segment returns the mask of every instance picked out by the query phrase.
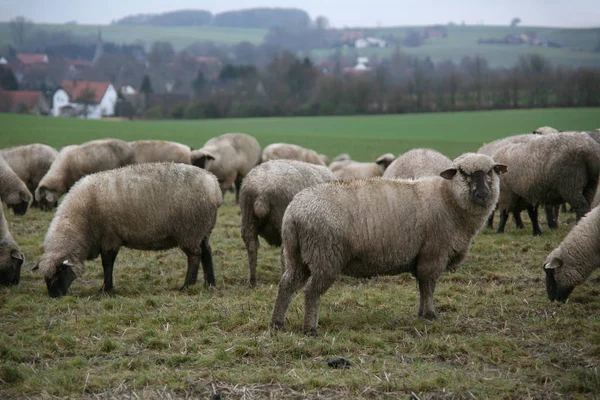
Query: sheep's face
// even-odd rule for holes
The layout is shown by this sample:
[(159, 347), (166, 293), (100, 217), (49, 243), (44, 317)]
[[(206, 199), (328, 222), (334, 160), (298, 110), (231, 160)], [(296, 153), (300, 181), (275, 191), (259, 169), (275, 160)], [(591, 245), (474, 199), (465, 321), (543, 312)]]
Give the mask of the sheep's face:
[(34, 266), (32, 270), (36, 270), (41, 268), (47, 287), (49, 296), (55, 298), (60, 297), (67, 294), (69, 287), (76, 278), (74, 270), (75, 265), (67, 260), (62, 261), (59, 265), (47, 265), (47, 260), (42, 259)]
[(41, 210), (46, 211), (50, 211), (56, 207), (58, 202), (58, 196), (57, 192), (46, 187), (41, 187), (36, 190), (35, 194), (35, 198), (38, 203)]
[(0, 285), (5, 286), (15, 285), (19, 283), (21, 270), (24, 259), (23, 254), (17, 249), (11, 247), (5, 240), (4, 242), (0, 242)]
[(13, 210), (15, 215), (24, 215), (28, 208), (29, 202), (31, 199), (31, 195), (28, 191), (24, 190), (10, 195), (6, 197), (5, 201), (8, 207)]
[(461, 199), (468, 199), (469, 203), (479, 206), (488, 207), (496, 203), (499, 191), (499, 180), (498, 175), (505, 173), (508, 170), (506, 165), (493, 163), (492, 159), (486, 156), (481, 156), (488, 158), (489, 162), (483, 159), (475, 163), (455, 163), (455, 166), (444, 171), (439, 176), (454, 181), (455, 195)]
[(546, 287), (549, 300), (553, 301), (557, 300), (562, 302), (566, 301), (573, 290), (575, 286), (573, 279), (574, 277), (569, 274), (569, 269), (563, 265), (563, 261), (559, 258), (560, 248), (549, 255), (543, 267), (546, 277)]

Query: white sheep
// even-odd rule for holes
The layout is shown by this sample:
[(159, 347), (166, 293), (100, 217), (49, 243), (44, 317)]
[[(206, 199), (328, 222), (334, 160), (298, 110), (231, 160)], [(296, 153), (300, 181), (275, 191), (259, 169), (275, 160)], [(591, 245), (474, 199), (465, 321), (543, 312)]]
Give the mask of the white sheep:
[(24, 261), (24, 257), (18, 246), (14, 240), (9, 230), (7, 222), (3, 211), (3, 207), (0, 206), (0, 285), (9, 286), (19, 284), (21, 268)]
[(223, 202), (221, 191), (214, 175), (193, 166), (179, 163), (148, 163), (138, 164), (86, 176), (75, 184), (60, 205), (49, 227), (44, 243), (44, 254), (34, 268), (40, 270), (45, 279), (50, 297), (58, 297), (66, 294), (73, 280), (84, 273), (85, 261), (101, 256), (104, 273), (103, 291), (113, 290), (113, 265), (120, 248), (125, 247), (143, 250), (160, 250), (178, 247), (186, 254), (188, 263), (186, 278), (182, 289), (195, 283), (197, 279), (199, 262), (202, 262), (205, 282), (209, 285), (215, 284), (209, 239), (216, 222), (218, 208)]
[(32, 196), (26, 185), (17, 175), (12, 169), (0, 153), (0, 198), (8, 207), (12, 209), (15, 215), (21, 215), (25, 214), (32, 199)]
[(585, 282), (593, 272), (600, 267), (600, 207), (596, 207), (582, 218), (579, 222), (569, 233), (558, 247), (549, 254), (544, 263), (544, 270), (546, 274), (546, 283), (547, 293), (550, 300), (566, 301), (568, 297), (575, 287)]
[(189, 146), (179, 143), (170, 141), (158, 140), (137, 140), (139, 141), (128, 142), (134, 154), (134, 163), (161, 162), (171, 162), (191, 164), (191, 150)]
[(241, 234), (247, 250), (248, 256), (249, 281), (251, 285), (255, 285), (256, 279), (257, 253), (259, 245), (258, 235), (262, 236), (270, 245), (281, 246), (281, 226), (284, 212), (294, 195), (306, 188), (335, 179), (334, 174), (325, 167), (294, 160), (273, 160), (259, 165), (251, 170), (244, 180), (240, 193), (240, 205), (242, 217), (241, 228)]
[(235, 184), (236, 194), (236, 201), (239, 201), (239, 193), (243, 178), (247, 175), (250, 170), (261, 162), (261, 148), (257, 140), (253, 137), (249, 135), (240, 133), (228, 133), (213, 138), (207, 141), (201, 149), (192, 151), (191, 156), (191, 163), (198, 167), (203, 168), (216, 175), (223, 193)]
[(377, 158), (375, 162), (367, 163), (369, 162), (341, 161), (336, 162), (339, 166), (334, 166), (332, 169), (337, 180), (349, 180), (364, 179), (382, 176), (389, 165), (395, 160), (395, 155), (388, 153)]
[(86, 142), (80, 145), (72, 145), (64, 147), (60, 152), (48, 171), (39, 183), (34, 195), (42, 209), (49, 210), (55, 207), (60, 197), (64, 194), (80, 179), (85, 176), (96, 172), (108, 170), (131, 164), (133, 163), (133, 152), (128, 143), (118, 139), (103, 139)]
[(439, 176), (440, 172), (452, 167), (452, 160), (435, 150), (426, 148), (413, 149), (403, 154), (394, 160), (385, 171), (383, 175), (384, 178), (413, 179), (417, 179), (429, 176)]
[(33, 198), (32, 207), (38, 207), (38, 204), (33, 195), (39, 183), (50, 167), (58, 155), (58, 151), (48, 145), (36, 143), (34, 144), (19, 146), (2, 150), (2, 154), (6, 161), (21, 180), (25, 183)]
[(283, 219), (282, 232), (284, 272), (280, 281), (272, 319), (273, 327), (282, 329), (287, 309), (294, 293), (305, 285), (305, 331), (316, 334), (320, 296), (342, 275), (358, 277), (370, 277), (378, 275), (391, 275), (409, 272), (415, 275), (419, 284), (420, 302), (418, 315), (427, 318), (436, 318), (433, 295), (437, 280), (445, 270), (454, 270), (467, 255), (472, 239), (483, 226), (499, 195), (499, 174), (506, 172), (507, 167), (482, 154), (466, 153), (454, 160), (452, 167), (442, 172), (440, 177), (423, 178), (418, 180), (402, 180), (381, 178), (324, 184), (309, 188), (297, 194), (287, 208)]
[(327, 165), (324, 161), (314, 150), (308, 149), (298, 145), (286, 143), (274, 143), (265, 147), (262, 153), (262, 162), (279, 159), (290, 159), (318, 165), (327, 166)]

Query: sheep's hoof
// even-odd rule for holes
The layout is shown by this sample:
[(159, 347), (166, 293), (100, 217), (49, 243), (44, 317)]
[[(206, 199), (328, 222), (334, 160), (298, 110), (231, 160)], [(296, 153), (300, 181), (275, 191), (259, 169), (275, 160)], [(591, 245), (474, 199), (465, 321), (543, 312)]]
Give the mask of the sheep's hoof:
[(319, 336), (316, 328), (312, 327), (313, 328), (306, 328), (305, 327), (304, 332), (306, 336), (317, 337)]
[(113, 289), (112, 287), (108, 288), (106, 288), (103, 286), (102, 286), (99, 291), (100, 294), (109, 296), (113, 294)]
[(283, 322), (278, 322), (274, 321), (272, 324), (273, 329), (276, 330), (280, 331), (283, 330), (284, 325)]
[(429, 311), (421, 314), (419, 314), (419, 316), (425, 319), (430, 320), (435, 320), (437, 319), (437, 315), (435, 311)]

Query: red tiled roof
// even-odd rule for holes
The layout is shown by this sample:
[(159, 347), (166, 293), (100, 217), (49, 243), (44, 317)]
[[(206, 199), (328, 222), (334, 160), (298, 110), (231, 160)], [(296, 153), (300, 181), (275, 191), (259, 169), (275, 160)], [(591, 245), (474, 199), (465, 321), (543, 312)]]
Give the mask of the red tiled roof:
[(23, 64), (28, 64), (45, 63), (46, 54), (40, 53), (19, 53), (18, 52), (17, 57)]
[(23, 104), (29, 108), (33, 108), (37, 104), (39, 100), (43, 95), (41, 91), (0, 91), (2, 95), (10, 99), (12, 105)]
[(70, 97), (72, 102), (77, 102), (77, 98), (81, 96), (83, 92), (87, 89), (91, 89), (95, 94), (94, 102), (99, 103), (102, 99), (108, 88), (111, 83), (109, 82), (96, 82), (84, 81), (70, 80), (66, 80), (61, 83), (61, 87), (68, 93)]
[(195, 58), (198, 63), (220, 63), (220, 59), (218, 57), (204, 56), (200, 56)]
[(72, 59), (66, 58), (65, 61), (68, 65), (77, 66), (90, 66), (91, 64), (89, 61), (76, 59)]

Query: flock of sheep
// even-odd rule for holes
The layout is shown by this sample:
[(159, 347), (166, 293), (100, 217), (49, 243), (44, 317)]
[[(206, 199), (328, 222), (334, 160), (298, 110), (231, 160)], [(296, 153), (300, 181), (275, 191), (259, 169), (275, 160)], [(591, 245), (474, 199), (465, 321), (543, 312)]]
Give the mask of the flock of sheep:
[[(241, 234), (247, 250), (250, 285), (255, 285), (259, 236), (272, 246), (281, 246), (282, 273), (272, 318), (272, 326), (281, 329), (293, 294), (304, 287), (305, 297), (304, 332), (317, 335), (319, 298), (342, 275), (365, 277), (410, 272), (417, 280), (420, 294), (419, 317), (436, 318), (433, 296), (437, 280), (445, 270), (454, 270), (467, 255), (473, 238), (487, 222), (491, 226), (495, 210), (500, 213), (499, 233), (503, 230), (510, 212), (521, 227), (520, 211), (527, 210), (536, 236), (542, 234), (537, 218), (538, 206), (545, 206), (549, 227), (555, 227), (559, 204), (569, 203), (579, 221), (557, 249), (550, 253), (544, 265), (549, 299), (565, 301), (575, 286), (583, 283), (600, 264), (600, 219), (598, 187), (600, 172), (600, 130), (589, 132), (559, 132), (546, 126), (528, 134), (512, 136), (484, 145), (475, 153), (466, 153), (453, 160), (432, 149), (414, 149), (397, 157), (387, 153), (371, 163), (355, 162), (345, 153), (328, 164), (327, 157), (297, 145), (278, 143), (262, 148), (253, 136), (229, 133), (211, 139), (199, 150), (174, 142), (145, 140), (128, 143), (117, 139), (103, 139), (65, 147), (59, 152), (46, 145), (35, 144), (2, 150), (0, 157), (0, 198), (17, 216), (25, 213), (29, 205), (52, 211), (65, 193), (46, 234), (42, 258), (32, 268), (42, 273), (51, 297), (65, 296), (72, 282), (84, 273), (85, 261), (101, 257), (104, 274), (103, 291), (113, 290), (113, 266), (121, 246), (143, 250), (158, 250), (178, 247), (187, 255), (188, 266), (183, 288), (196, 283), (201, 263), (206, 285), (215, 285), (210, 238), (225, 191), (234, 187), (241, 211)], [(0, 207), (0, 285), (18, 285), (24, 257), (14, 241)]]

